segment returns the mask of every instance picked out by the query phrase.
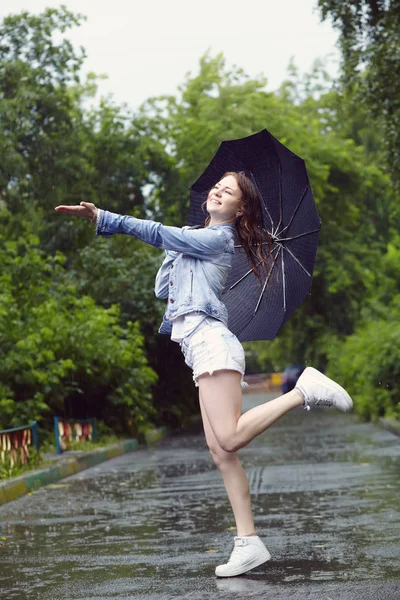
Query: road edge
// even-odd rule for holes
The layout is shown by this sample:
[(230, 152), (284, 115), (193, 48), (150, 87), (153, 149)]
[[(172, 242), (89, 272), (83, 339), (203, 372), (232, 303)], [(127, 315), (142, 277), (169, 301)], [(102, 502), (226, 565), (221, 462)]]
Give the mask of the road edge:
[(394, 434), (400, 436), (400, 421), (395, 419), (381, 418), (380, 418), (378, 422), (384, 428)]
[[(0, 506), (5, 504), (49, 484), (54, 483), (64, 478), (91, 467), (124, 454), (137, 450), (140, 446), (137, 438), (131, 438), (112, 445), (101, 448), (88, 452), (62, 458), (55, 464), (40, 470), (28, 472), (20, 476), (0, 483)], [(157, 429), (152, 429), (145, 434), (145, 444), (150, 445), (161, 440), (171, 432), (168, 427), (162, 427)]]

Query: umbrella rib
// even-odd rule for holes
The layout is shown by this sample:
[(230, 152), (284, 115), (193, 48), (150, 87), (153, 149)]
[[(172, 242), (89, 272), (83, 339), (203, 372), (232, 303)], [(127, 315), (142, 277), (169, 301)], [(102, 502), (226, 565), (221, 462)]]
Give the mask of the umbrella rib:
[(281, 253), (282, 246), (280, 246), (276, 256), (273, 264), (267, 276), (265, 281), (258, 301), (254, 311), (254, 314), (256, 314), (267, 285), (269, 281), (272, 274), (272, 272), (276, 264), (276, 259), (278, 258), (280, 251)]
[(295, 216), (305, 196), (309, 188), (309, 186), (307, 185), (295, 209), (292, 215), (288, 224), (278, 233), (276, 234), (279, 236), (286, 230), (289, 228), (292, 223)]
[[(238, 284), (246, 277), (253, 272), (253, 269), (251, 269), (245, 273), (241, 278), (229, 287), (227, 291), (229, 291), (235, 287)], [(279, 254), (280, 250), (280, 247), (275, 257), (273, 257), (275, 262)], [(261, 259), (256, 266), (258, 267), (262, 262)]]
[(313, 234), (319, 232), (319, 229), (315, 229), (317, 230), (314, 230), (302, 233), (303, 234), (298, 234), (298, 235), (286, 238), (279, 238), (278, 240), (279, 242), (288, 241), (292, 240), (297, 239), (304, 236)]
[(281, 247), (285, 249), (299, 265), (305, 272), (310, 278), (311, 276), (311, 275), (301, 263), (297, 257), (290, 251), (290, 249), (283, 245)]
[[(244, 274), (241, 278), (229, 287), (228, 291), (229, 291), (235, 287), (237, 285), (246, 277), (251, 273), (254, 271), (251, 268), (249, 271)], [(257, 264), (257, 268), (261, 263), (262, 261), (261, 261)]]
[(279, 166), (279, 201), (280, 213), (279, 222), (277, 226), (275, 231), (278, 231), (281, 225), (283, 217), (283, 208), (282, 187), (282, 168), (280, 163)]
[(268, 209), (265, 203), (263, 202), (262, 201), (262, 206), (263, 206), (271, 222), (271, 226), (273, 232), (274, 229), (274, 222)]
[(265, 210), (271, 222), (272, 232), (274, 229), (274, 222), (268, 209), (266, 205), (263, 200), (263, 197), (258, 186), (256, 179), (251, 171), (250, 172), (253, 182), (254, 183), (259, 195), (261, 203)]
[(281, 261), (282, 267), (282, 276), (283, 296), (283, 307), (285, 313), (286, 311), (286, 283), (285, 268), (284, 257), (284, 253), (282, 253)]

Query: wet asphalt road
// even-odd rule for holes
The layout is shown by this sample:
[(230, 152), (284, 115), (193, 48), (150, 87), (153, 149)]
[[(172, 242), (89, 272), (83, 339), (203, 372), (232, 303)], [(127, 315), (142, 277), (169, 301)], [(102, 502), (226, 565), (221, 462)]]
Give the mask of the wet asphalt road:
[[(226, 560), (232, 548), (233, 520), (218, 471), (214, 467), (201, 434), (175, 437), (162, 442), (158, 447), (129, 454), (80, 473), (0, 508), (0, 555), (0, 598), (10, 600), (99, 600), (139, 598), (152, 600), (182, 598), (190, 600), (255, 598), (301, 600), (400, 600), (400, 438), (374, 425), (357, 423), (356, 417), (328, 409), (305, 411), (297, 408), (240, 452), (250, 483), (258, 531), (272, 554), (271, 561), (240, 578), (218, 579), (214, 576), (215, 565)], [(254, 395), (244, 397), (247, 408), (272, 396)]]

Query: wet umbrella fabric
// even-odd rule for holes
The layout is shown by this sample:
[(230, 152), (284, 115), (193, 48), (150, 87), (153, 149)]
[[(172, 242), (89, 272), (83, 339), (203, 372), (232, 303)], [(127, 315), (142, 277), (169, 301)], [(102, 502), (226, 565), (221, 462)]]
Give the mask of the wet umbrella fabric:
[(213, 185), (228, 171), (244, 171), (259, 191), (263, 209), (263, 228), (272, 238), (272, 257), (267, 272), (263, 274), (261, 284), (252, 272), (250, 263), (242, 246), (236, 243), (235, 255), (222, 297), (229, 314), (228, 328), (242, 341), (274, 339), (281, 328), (310, 291), (319, 233), (321, 223), (313, 197), (304, 161), (283, 145), (266, 130), (257, 133), (245, 138), (222, 142), (210, 164), (190, 189), (189, 225), (204, 225), (205, 215), (201, 207)]

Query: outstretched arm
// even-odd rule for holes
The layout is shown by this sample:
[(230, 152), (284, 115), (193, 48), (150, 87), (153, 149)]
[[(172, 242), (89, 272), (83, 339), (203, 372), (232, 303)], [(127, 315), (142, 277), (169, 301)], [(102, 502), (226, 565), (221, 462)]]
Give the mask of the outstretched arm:
[(106, 211), (100, 210), (96, 232), (100, 235), (110, 236), (116, 233), (131, 235), (155, 247), (166, 250), (170, 250), (194, 256), (198, 258), (206, 258), (219, 255), (226, 249), (228, 238), (222, 229), (193, 229), (167, 226), (155, 221), (139, 219), (131, 216), (124, 216)]
[(170, 226), (165, 226), (158, 222), (140, 219), (130, 216), (125, 216), (99, 209), (94, 204), (83, 202), (78, 206), (67, 206), (63, 205), (56, 207), (57, 211), (79, 216), (89, 219), (98, 224), (95, 231), (99, 235), (108, 237), (118, 233), (133, 236), (151, 245), (161, 249), (174, 251), (203, 259), (211, 259), (223, 253), (229, 242), (229, 238), (222, 228), (214, 229), (207, 228), (194, 230), (185, 227), (181, 228)]

